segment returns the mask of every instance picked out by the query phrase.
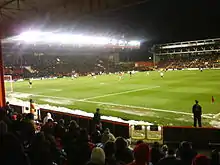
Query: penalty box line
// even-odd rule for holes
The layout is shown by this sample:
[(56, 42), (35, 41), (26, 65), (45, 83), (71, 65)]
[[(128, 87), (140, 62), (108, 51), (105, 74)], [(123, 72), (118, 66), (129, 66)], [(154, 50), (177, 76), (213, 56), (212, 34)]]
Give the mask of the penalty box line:
[[(79, 99), (75, 99), (71, 98), (63, 97), (50, 96), (34, 94), (26, 93), (22, 93), (25, 94), (29, 94), (31, 96), (35, 96), (44, 98), (61, 99), (69, 100), (77, 102), (81, 102), (94, 104), (98, 104), (111, 106), (115, 106), (131, 108), (138, 109), (142, 109), (150, 111), (159, 112), (171, 113), (176, 114), (192, 116), (192, 113), (183, 112), (179, 111), (167, 110), (163, 109), (149, 108), (145, 107), (137, 106), (122, 104), (106, 102), (92, 101)], [(203, 115), (203, 118), (212, 119), (213, 119), (213, 118), (209, 116)]]
[(84, 101), (93, 99), (102, 98), (106, 97), (119, 95), (124, 94), (137, 92), (147, 90), (158, 88), (161, 86), (154, 86), (152, 87), (141, 88), (139, 89), (129, 90), (121, 92), (111, 93), (98, 96), (90, 97), (82, 99), (80, 100)]

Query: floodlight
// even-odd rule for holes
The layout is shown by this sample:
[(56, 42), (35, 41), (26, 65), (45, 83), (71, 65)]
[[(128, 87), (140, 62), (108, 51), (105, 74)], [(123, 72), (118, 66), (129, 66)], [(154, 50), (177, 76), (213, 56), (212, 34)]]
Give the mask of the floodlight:
[(60, 33), (54, 32), (43, 32), (35, 30), (36, 31), (30, 31), (24, 32), (17, 36), (11, 37), (4, 40), (8, 42), (18, 41), (22, 43), (29, 44), (29, 43), (34, 44), (42, 43), (45, 44), (56, 44), (69, 45), (96, 46), (113, 46), (120, 47), (140, 47), (140, 42), (138, 41), (127, 41), (124, 39), (119, 40), (112, 38), (106, 37), (86, 36), (79, 34)]
[(129, 40), (128, 45), (133, 46), (140, 46), (140, 42), (138, 41), (130, 41)]

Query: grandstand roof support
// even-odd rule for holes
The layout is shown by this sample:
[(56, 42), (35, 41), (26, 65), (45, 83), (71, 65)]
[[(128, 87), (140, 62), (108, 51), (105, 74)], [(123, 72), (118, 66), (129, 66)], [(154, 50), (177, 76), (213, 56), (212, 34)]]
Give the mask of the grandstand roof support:
[(5, 106), (6, 102), (5, 93), (4, 78), (3, 62), (2, 51), (1, 38), (1, 34), (0, 37), (0, 108), (6, 107)]

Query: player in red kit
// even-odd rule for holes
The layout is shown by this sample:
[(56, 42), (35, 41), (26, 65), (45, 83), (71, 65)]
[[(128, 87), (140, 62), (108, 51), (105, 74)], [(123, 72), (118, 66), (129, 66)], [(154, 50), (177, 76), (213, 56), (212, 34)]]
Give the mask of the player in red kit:
[(212, 100), (211, 100), (213, 104), (215, 101), (214, 96), (212, 96)]

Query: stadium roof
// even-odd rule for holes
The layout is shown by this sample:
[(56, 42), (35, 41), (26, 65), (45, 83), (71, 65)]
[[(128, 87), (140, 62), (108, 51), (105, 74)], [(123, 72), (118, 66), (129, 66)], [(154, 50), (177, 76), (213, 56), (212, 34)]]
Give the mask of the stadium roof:
[(29, 27), (34, 24), (34, 26), (55, 26), (66, 25), (70, 24), (75, 20), (83, 17), (84, 16), (102, 12), (107, 11), (117, 10), (121, 8), (130, 6), (146, 2), (149, 0), (0, 0), (0, 20), (3, 27), (3, 32), (9, 29), (9, 31), (17, 31), (21, 28), (25, 28)]

